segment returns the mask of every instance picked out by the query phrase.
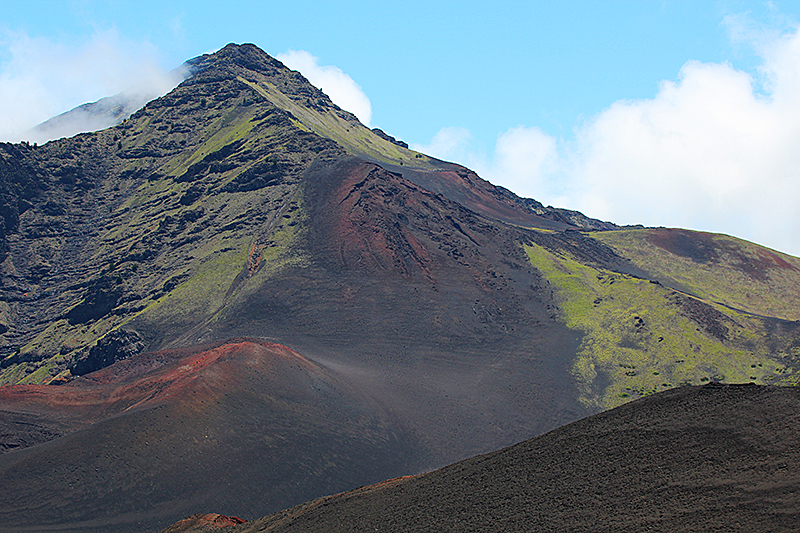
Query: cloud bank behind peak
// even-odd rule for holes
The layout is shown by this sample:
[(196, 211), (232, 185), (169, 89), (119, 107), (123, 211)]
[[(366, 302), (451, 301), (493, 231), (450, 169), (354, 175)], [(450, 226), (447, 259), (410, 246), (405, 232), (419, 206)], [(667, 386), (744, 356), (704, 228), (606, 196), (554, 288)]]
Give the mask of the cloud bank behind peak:
[(735, 33), (737, 39), (749, 38), (761, 62), (754, 75), (737, 69), (726, 63), (686, 62), (675, 80), (662, 81), (654, 98), (617, 101), (575, 129), (573, 138), (554, 138), (535, 127), (515, 126), (498, 135), (493, 152), (487, 156), (473, 141), (470, 132), (461, 128), (443, 128), (428, 145), (411, 145), (416, 149), (444, 159), (454, 159), (469, 166), (494, 183), (546, 203), (583, 211), (587, 215), (623, 224), (665, 225), (728, 233), (800, 256), (800, 109), (800, 34), (796, 28), (780, 34), (749, 34), (739, 27)]
[(137, 42), (122, 38), (115, 29), (95, 32), (87, 41), (66, 43), (40, 37), (33, 37), (23, 32), (6, 31), (0, 35), (0, 141), (16, 142), (22, 140), (41, 142), (60, 136), (106, 127), (111, 124), (98, 124), (95, 117), (87, 116), (83, 122), (76, 113), (72, 118), (72, 125), (67, 130), (55, 129), (47, 135), (31, 131), (36, 125), (80, 105), (123, 92), (133, 101), (144, 103), (169, 91), (181, 81), (181, 73), (162, 68), (156, 48), (147, 42)]
[(371, 102), (361, 87), (347, 74), (337, 67), (332, 65), (319, 65), (319, 59), (308, 52), (303, 50), (290, 50), (284, 53), (277, 54), (276, 58), (290, 68), (298, 71), (309, 80), (309, 82), (327, 94), (336, 105), (352, 113), (366, 126), (370, 126), (372, 115)]

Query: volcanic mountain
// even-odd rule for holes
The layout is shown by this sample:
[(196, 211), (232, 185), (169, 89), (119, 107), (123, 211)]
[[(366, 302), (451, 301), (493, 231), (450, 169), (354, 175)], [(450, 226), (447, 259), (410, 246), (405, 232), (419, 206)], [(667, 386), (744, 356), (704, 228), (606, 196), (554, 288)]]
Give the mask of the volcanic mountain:
[[(233, 45), (186, 63), (191, 75), (169, 94), (152, 101), (115, 127), (37, 146), (0, 144), (0, 381), (1, 447), (0, 478), (7, 489), (0, 511), (5, 529), (137, 530), (166, 525), (197, 511), (252, 518), (319, 496), (403, 474), (414, 474), (527, 439), (601, 410), (683, 384), (714, 382), (797, 383), (800, 349), (800, 260), (732, 237), (681, 230), (624, 228), (525, 199), (485, 181), (469, 170), (413, 151), (384, 133), (368, 129), (303, 78), (252, 45)], [(191, 374), (196, 358), (208, 365)]]

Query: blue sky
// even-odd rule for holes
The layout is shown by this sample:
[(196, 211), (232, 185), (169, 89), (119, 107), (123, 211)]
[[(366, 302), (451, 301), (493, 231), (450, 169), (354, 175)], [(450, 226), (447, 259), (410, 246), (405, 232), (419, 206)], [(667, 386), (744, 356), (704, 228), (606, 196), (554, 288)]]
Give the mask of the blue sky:
[(306, 60), (306, 67), (344, 82), (338, 89), (370, 107), (369, 122), (427, 152), (466, 164), (494, 183), (505, 185), (519, 194), (619, 223), (674, 226), (728, 233), (800, 256), (800, 160), (794, 155), (800, 139), (800, 41), (796, 39), (800, 2), (773, 1), (645, 2), (572, 1), (552, 2), (285, 2), (86, 1), (34, 2), (0, 2), (0, 134), (11, 141), (18, 132), (71, 107), (120, 91), (142, 78), (155, 80), (185, 60), (231, 43), (253, 42), (272, 55)]

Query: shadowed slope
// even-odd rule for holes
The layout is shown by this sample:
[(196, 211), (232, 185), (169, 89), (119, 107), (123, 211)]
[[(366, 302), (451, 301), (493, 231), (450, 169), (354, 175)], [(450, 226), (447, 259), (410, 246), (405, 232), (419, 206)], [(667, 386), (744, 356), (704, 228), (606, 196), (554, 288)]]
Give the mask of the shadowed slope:
[(0, 407), (6, 411), (30, 411), (60, 422), (75, 421), (77, 410), (81, 424), (92, 421), (92, 425), (49, 442), (0, 455), (0, 471), (4, 489), (0, 498), (0, 521), (3, 531), (50, 530), (108, 531), (140, 531), (162, 527), (178, 518), (213, 507), (227, 515), (252, 516), (293, 505), (306, 499), (408, 471), (417, 452), (410, 437), (378, 403), (358, 391), (334, 373), (281, 346), (246, 340), (193, 351), (177, 351), (140, 355), (62, 387), (42, 386), (6, 386)]
[(576, 532), (658, 531), (663, 532), (794, 531), (800, 518), (800, 476), (794, 467), (800, 459), (800, 439), (797, 432), (800, 408), (800, 389), (749, 385), (737, 386), (712, 385), (674, 389), (582, 420), (509, 448), (474, 458), (420, 476), (397, 479), (318, 500), (233, 528), (234, 533), (335, 531), (452, 532), (570, 531)]

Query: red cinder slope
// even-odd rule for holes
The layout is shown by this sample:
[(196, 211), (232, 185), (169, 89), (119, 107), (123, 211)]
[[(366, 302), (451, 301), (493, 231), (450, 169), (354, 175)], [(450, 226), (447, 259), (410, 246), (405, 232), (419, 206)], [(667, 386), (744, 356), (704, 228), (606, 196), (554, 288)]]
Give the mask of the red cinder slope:
[(2, 388), (0, 411), (37, 418), (66, 434), (56, 439), (0, 455), (0, 475), (5, 483), (0, 498), (0, 523), (3, 531), (45, 531), (66, 527), (79, 531), (152, 531), (191, 514), (215, 509), (227, 515), (254, 517), (324, 494), (406, 472), (416, 452), (413, 441), (380, 405), (359, 392), (342, 377), (283, 346), (254, 340), (240, 340), (193, 350), (179, 350), (139, 355), (64, 386), (24, 386)]
[(246, 522), (238, 517), (230, 517), (212, 513), (210, 514), (197, 514), (180, 521), (164, 530), (162, 533), (206, 533), (219, 532), (223, 530), (228, 530), (233, 526)]
[[(150, 353), (125, 361), (57, 387), (45, 385), (19, 385), (0, 387), (0, 406), (4, 412), (26, 416), (39, 421), (42, 426), (51, 424), (54, 432), (59, 427), (65, 433), (80, 429), (100, 420), (130, 411), (158, 406), (171, 401), (185, 402), (197, 400), (198, 396), (213, 395), (216, 389), (235, 388), (232, 360), (238, 365), (245, 356), (262, 371), (273, 372), (276, 365), (291, 363), (315, 372), (315, 367), (300, 355), (280, 345), (246, 340), (201, 348)], [(6, 450), (39, 442), (29, 438), (17, 445), (7, 436), (0, 444)]]

